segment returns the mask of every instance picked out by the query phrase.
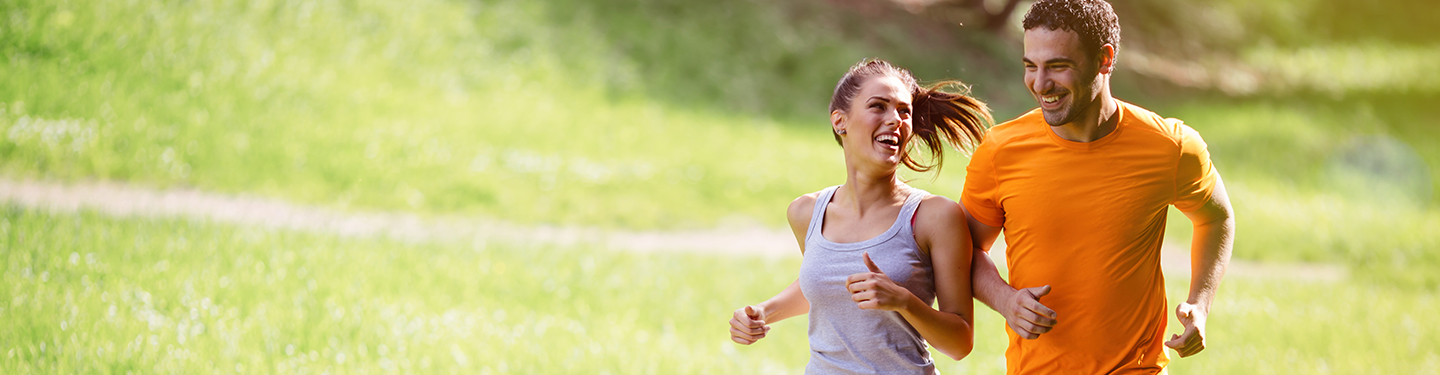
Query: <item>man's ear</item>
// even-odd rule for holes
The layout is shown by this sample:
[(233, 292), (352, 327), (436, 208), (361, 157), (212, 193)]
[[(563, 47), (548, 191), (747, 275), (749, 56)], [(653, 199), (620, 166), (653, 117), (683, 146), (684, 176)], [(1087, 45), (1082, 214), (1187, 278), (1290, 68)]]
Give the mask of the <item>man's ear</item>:
[(839, 133), (845, 129), (844, 120), (845, 120), (843, 111), (839, 110), (835, 110), (831, 112), (832, 133)]
[(1108, 74), (1113, 72), (1115, 64), (1115, 59), (1117, 50), (1112, 44), (1106, 44), (1100, 47), (1098, 55), (1098, 72), (1101, 74)]

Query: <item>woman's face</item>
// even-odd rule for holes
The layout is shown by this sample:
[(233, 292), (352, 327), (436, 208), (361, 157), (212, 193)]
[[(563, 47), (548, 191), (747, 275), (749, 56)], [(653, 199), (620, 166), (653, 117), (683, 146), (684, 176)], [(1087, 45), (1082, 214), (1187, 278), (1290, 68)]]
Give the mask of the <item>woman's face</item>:
[(847, 132), (841, 136), (848, 161), (856, 163), (873, 164), (893, 169), (900, 163), (907, 141), (912, 134), (911, 106), (912, 98), (910, 90), (900, 79), (886, 75), (868, 78), (852, 101), (845, 114), (832, 114), (832, 125)]

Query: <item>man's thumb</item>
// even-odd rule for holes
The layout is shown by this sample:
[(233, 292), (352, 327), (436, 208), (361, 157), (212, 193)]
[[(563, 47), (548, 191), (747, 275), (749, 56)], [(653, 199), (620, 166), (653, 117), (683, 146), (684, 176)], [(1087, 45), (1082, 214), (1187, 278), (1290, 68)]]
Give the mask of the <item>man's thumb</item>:
[(1164, 345), (1173, 349), (1177, 350), (1183, 347), (1184, 343), (1181, 339), (1181, 336), (1173, 333), (1171, 339), (1165, 342)]
[(758, 314), (755, 310), (753, 306), (745, 306), (744, 311), (745, 309), (745, 313), (749, 318), (758, 320), (759, 318)]
[(1044, 296), (1050, 293), (1052, 289), (1050, 285), (1046, 285), (1039, 288), (1032, 288), (1032, 295), (1037, 298)]
[(874, 263), (868, 255), (868, 252), (864, 252), (862, 256), (866, 265), (871, 272), (877, 273), (884, 274), (884, 272), (880, 270), (878, 266)]

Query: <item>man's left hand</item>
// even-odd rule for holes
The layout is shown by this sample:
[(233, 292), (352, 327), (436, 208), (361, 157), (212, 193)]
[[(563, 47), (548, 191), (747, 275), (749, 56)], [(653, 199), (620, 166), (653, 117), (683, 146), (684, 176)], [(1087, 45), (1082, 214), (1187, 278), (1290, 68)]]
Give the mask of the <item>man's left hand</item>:
[(1185, 329), (1180, 335), (1173, 335), (1164, 345), (1177, 351), (1182, 358), (1196, 354), (1205, 349), (1205, 327), (1207, 312), (1202, 310), (1199, 306), (1187, 302), (1183, 302), (1177, 306), (1176, 314)]

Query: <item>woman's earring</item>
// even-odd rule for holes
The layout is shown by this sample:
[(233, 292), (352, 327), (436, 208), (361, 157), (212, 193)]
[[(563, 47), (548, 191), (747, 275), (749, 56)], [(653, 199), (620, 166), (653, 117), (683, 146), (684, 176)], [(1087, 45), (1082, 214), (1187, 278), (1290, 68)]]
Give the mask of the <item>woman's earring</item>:
[(840, 135), (844, 135), (846, 134), (846, 130), (842, 129), (840, 129), (835, 132)]

